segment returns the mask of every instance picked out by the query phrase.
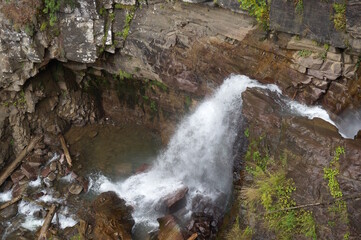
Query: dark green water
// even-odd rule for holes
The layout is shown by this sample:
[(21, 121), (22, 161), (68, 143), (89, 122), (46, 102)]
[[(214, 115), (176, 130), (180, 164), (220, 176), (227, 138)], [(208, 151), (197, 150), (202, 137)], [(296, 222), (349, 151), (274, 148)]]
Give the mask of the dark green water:
[(109, 125), (90, 125), (83, 127), (75, 127), (69, 130), (65, 136), (69, 145), (72, 155), (76, 156), (74, 165), (77, 173), (82, 176), (88, 176), (88, 175), (101, 172), (105, 176), (113, 180), (118, 180), (126, 178), (133, 174), (141, 167), (145, 164), (150, 164), (155, 158), (161, 146), (161, 140), (156, 134), (141, 126), (133, 125), (125, 125), (121, 127), (117, 127)]

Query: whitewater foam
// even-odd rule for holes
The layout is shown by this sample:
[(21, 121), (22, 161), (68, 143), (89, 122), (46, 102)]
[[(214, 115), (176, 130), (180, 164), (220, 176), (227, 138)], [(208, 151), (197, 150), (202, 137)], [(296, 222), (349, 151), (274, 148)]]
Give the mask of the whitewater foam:
[(11, 190), (4, 192), (0, 193), (0, 202), (4, 202), (9, 201), (12, 199), (12, 190)]

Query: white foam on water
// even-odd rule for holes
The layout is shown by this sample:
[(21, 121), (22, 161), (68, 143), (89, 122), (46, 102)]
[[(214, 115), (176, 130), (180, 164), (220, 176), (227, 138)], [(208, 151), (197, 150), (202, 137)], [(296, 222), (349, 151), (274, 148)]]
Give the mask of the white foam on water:
[(67, 182), (69, 183), (74, 181), (74, 179), (71, 172), (70, 174), (69, 172), (69, 174), (59, 179), (62, 181)]
[(11, 190), (4, 192), (0, 193), (0, 202), (6, 202), (11, 200), (12, 198), (12, 190)]
[(71, 227), (75, 226), (78, 222), (79, 221), (74, 220), (73, 216), (68, 216), (61, 214), (58, 215), (60, 227), (62, 229), (68, 228), (66, 227)]
[(47, 194), (42, 196), (38, 199), (39, 202), (50, 203), (55, 203), (55, 202), (59, 203), (63, 202), (63, 200), (58, 198), (53, 197), (51, 194)]
[(47, 165), (54, 161), (59, 159), (60, 156), (56, 153), (54, 153), (52, 158), (48, 160), (47, 164), (45, 165)]
[(29, 186), (35, 188), (42, 186), (41, 185), (41, 179), (39, 175), (36, 180), (32, 181), (29, 182)]
[(28, 202), (23, 200), (19, 203), (18, 208), (18, 210), (20, 214), (24, 215), (24, 222), (20, 225), (23, 227), (31, 231), (34, 231), (40, 227), (41, 227), (44, 221), (44, 219), (38, 219), (34, 217), (34, 213), (42, 209), (42, 207), (31, 202)]

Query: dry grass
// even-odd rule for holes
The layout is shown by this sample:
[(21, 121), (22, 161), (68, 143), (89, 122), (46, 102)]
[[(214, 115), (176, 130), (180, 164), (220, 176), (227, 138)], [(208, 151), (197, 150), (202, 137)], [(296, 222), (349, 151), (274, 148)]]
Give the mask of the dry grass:
[(38, 14), (42, 4), (42, 0), (17, 0), (6, 3), (3, 3), (1, 10), (5, 17), (12, 21), (13, 24), (16, 25), (20, 26), (24, 26), (28, 24), (33, 24), (35, 21), (35, 19)]

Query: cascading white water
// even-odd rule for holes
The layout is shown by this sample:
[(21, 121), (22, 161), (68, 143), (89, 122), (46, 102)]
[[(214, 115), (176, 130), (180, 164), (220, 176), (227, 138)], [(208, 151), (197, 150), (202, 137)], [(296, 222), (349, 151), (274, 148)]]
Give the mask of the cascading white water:
[[(157, 158), (155, 163), (149, 171), (135, 175), (122, 182), (113, 182), (104, 176), (100, 176), (94, 181), (93, 190), (99, 192), (114, 191), (129, 204), (134, 206), (133, 216), (136, 222), (152, 226), (158, 226), (156, 219), (161, 215), (157, 210), (163, 199), (184, 186), (189, 187), (187, 209), (192, 210), (192, 199), (199, 194), (214, 200), (221, 196), (228, 196), (231, 190), (232, 182), (232, 149), (237, 133), (237, 122), (240, 118), (242, 103), (242, 94), (246, 89), (255, 87), (269, 90), (281, 96), (281, 90), (275, 85), (263, 85), (245, 76), (235, 75), (226, 79), (222, 85), (211, 98), (205, 100), (190, 116), (186, 117), (178, 127), (168, 146)], [(319, 107), (310, 107), (282, 98), (294, 113), (310, 118), (319, 117), (335, 125), (324, 110)]]

